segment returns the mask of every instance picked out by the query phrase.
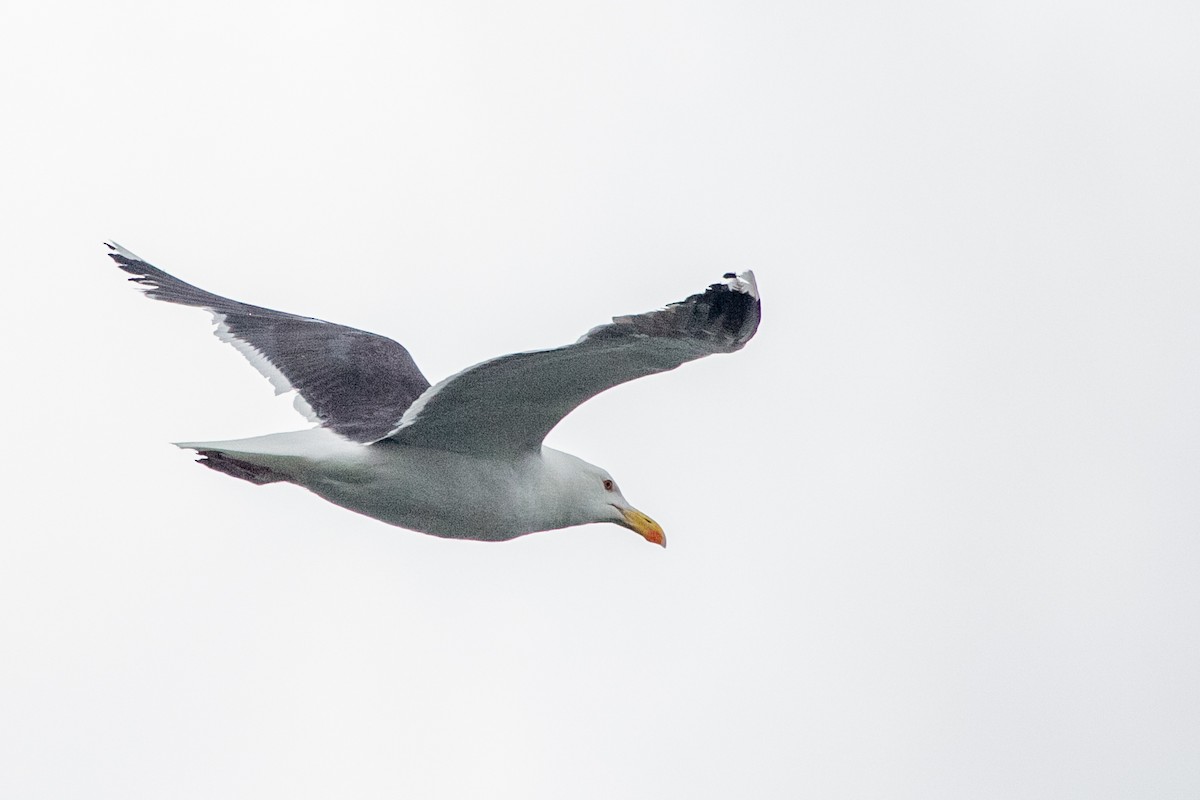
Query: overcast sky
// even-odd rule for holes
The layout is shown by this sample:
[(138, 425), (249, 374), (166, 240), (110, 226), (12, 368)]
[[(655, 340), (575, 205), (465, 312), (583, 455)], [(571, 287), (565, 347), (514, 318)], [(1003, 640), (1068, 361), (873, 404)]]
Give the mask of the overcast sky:
[[(0, 14), (3, 165), (0, 216), (7, 247), (2, 528), (0, 551), (0, 796), (16, 798), (998, 798), (1194, 798), (1200, 795), (1200, 145), (1200, 18), (1195, 3), (588, 2), (12, 3)], [(733, 269), (754, 268), (763, 296), (764, 324), (746, 349), (621, 387), (590, 401), (554, 430), (548, 443), (608, 468), (633, 503), (664, 524), (671, 546), (664, 551), (615, 526), (589, 526), (496, 544), (439, 540), (356, 516), (289, 485), (255, 487), (198, 467), (169, 441), (231, 438), (303, 427), (304, 421), (192, 310), (145, 301), (102, 254), (107, 237), (212, 292), (387, 334), (405, 344), (432, 380), (497, 354), (570, 342), (596, 323), (686, 297)]]

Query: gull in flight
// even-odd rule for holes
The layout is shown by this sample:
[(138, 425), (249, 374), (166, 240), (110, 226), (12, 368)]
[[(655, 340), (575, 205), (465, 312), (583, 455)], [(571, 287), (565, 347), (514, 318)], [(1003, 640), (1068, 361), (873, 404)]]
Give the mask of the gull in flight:
[(337, 505), (392, 525), (447, 538), (504, 541), (530, 533), (606, 521), (631, 529), (651, 543), (666, 546), (663, 528), (628, 502), (608, 471), (543, 444), (544, 437), (574, 408), (605, 389), (713, 354), (739, 351), (756, 332), (760, 318), (760, 302), (753, 272), (727, 273), (724, 280), (663, 309), (616, 318), (587, 332), (578, 341), (558, 348), (508, 354), (474, 365), (431, 386), (403, 346), (387, 337), (316, 319), (238, 302), (187, 284), (116, 244), (108, 242), (109, 256), (152, 299), (205, 309), (213, 315), (217, 337), (233, 346), (274, 385), (277, 394), (295, 391), (295, 404), (317, 427), (238, 440), (177, 443), (196, 452), (203, 466), (255, 484), (292, 482)]

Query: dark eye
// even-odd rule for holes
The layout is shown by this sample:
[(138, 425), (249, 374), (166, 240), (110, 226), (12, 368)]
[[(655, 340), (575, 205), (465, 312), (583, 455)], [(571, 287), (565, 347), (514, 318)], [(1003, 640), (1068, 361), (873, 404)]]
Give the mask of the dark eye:
[(605, 479), (603, 482), (603, 486), (606, 491), (613, 491), (615, 487), (613, 480), (609, 479)]

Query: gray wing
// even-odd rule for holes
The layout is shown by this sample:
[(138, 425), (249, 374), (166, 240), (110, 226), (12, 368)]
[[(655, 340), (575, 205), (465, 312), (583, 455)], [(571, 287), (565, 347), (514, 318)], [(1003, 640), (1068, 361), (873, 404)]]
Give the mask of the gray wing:
[(726, 281), (659, 311), (615, 318), (611, 323), (594, 328), (574, 344), (554, 349), (508, 355), (476, 365), (431, 387), (409, 408), (389, 437), (403, 444), (473, 454), (511, 454), (540, 448), (543, 438), (568, 413), (589, 398), (609, 388), (634, 379), (675, 368), (688, 361), (716, 353), (728, 353), (741, 349), (754, 334), (760, 321), (760, 304), (752, 271), (740, 275), (726, 274)]
[(184, 282), (155, 267), (112, 242), (109, 255), (151, 298), (209, 310), (214, 316), (217, 336), (235, 347), (274, 384), (277, 394), (295, 389), (312, 412), (310, 416), (342, 436), (358, 442), (371, 442), (386, 436), (413, 401), (431, 386), (404, 347), (391, 339), (348, 327), (238, 302), (208, 292)]

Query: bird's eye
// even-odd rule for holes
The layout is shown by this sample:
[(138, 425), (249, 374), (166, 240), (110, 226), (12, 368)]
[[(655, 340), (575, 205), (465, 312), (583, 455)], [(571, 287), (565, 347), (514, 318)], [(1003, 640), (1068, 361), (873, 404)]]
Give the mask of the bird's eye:
[(603, 486), (606, 491), (613, 491), (615, 487), (613, 480), (609, 479), (605, 479), (603, 482)]

